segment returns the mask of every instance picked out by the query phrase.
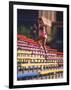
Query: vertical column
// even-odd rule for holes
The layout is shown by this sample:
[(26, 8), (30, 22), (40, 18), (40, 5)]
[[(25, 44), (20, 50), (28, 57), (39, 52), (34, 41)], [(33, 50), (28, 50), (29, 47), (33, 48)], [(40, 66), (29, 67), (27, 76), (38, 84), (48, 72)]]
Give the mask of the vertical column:
[(56, 12), (54, 11), (52, 11), (52, 18), (51, 16), (52, 22), (54, 22), (56, 21)]
[(43, 13), (44, 12), (40, 10), (38, 13), (38, 18), (42, 17)]

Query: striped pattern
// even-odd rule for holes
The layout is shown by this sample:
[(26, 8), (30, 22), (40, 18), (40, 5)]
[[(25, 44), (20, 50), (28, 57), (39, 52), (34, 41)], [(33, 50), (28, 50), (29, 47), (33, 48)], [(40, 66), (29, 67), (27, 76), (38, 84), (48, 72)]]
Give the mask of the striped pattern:
[(41, 48), (38, 42), (35, 41), (26, 37), (27, 36), (18, 35), (17, 46), (17, 80), (28, 80), (33, 79), (31, 80), (36, 79), (52, 79), (57, 78), (55, 79), (60, 78), (64, 77), (63, 76), (63, 53), (61, 52), (57, 52), (57, 51), (56, 49), (52, 49), (48, 46), (46, 46), (46, 54), (44, 48)]

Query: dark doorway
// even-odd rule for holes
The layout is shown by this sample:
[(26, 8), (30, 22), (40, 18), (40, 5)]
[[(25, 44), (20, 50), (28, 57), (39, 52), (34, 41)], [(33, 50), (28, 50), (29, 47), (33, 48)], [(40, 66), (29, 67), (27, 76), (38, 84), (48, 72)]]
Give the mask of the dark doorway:
[(53, 41), (52, 43), (51, 41), (50, 47), (52, 48), (56, 48), (58, 51), (63, 52), (63, 28), (61, 27), (59, 28), (58, 26), (55, 37)]
[(57, 11), (56, 16), (56, 20), (59, 21), (63, 21), (63, 12), (59, 11)]

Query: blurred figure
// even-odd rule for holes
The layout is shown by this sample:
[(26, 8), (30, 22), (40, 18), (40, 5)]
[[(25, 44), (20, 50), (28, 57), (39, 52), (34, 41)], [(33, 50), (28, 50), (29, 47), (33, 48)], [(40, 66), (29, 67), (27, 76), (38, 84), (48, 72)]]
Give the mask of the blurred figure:
[(44, 23), (42, 19), (43, 18), (39, 18), (38, 23), (38, 30), (39, 40), (39, 44), (43, 47), (45, 47), (47, 38), (47, 27)]

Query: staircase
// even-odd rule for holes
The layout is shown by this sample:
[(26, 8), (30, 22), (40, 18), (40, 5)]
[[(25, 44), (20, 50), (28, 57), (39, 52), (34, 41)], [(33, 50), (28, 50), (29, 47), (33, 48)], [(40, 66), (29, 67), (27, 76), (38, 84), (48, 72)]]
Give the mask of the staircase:
[(45, 48), (41, 48), (38, 42), (35, 41), (26, 37), (26, 36), (21, 35), (17, 35), (18, 40), (17, 41), (17, 80), (31, 80), (38, 79), (36, 80), (43, 79), (54, 79), (63, 78), (63, 53), (61, 52), (57, 52), (57, 51), (56, 49), (52, 49), (48, 46), (46, 46), (46, 53), (44, 49)]

